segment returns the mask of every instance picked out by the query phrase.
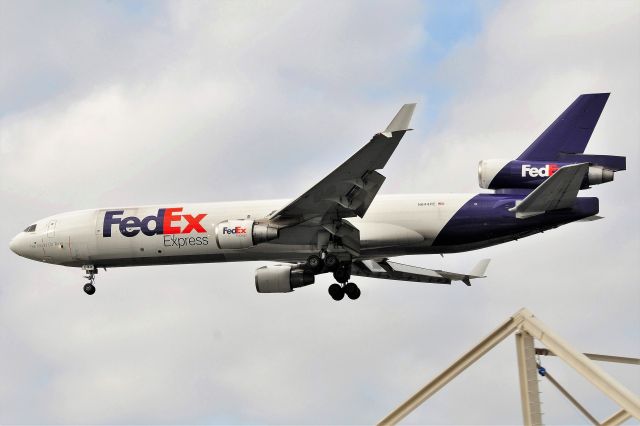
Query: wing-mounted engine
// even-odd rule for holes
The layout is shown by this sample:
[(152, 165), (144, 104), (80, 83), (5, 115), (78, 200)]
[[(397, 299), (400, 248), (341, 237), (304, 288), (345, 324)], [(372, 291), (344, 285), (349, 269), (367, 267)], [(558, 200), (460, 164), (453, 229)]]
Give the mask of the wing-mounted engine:
[[(502, 160), (492, 159), (480, 161), (478, 170), (479, 186), (486, 189), (533, 189), (539, 186), (563, 166), (575, 164), (579, 162), (545, 161)], [(591, 186), (613, 181), (615, 171), (624, 170), (624, 157), (606, 156), (581, 156), (575, 160), (585, 157), (601, 157), (623, 159), (622, 163), (618, 161), (601, 161), (606, 165), (601, 165), (593, 162), (585, 161), (590, 163), (589, 168), (582, 181), (580, 189), (585, 189)]]
[(256, 270), (255, 277), (256, 290), (260, 293), (282, 293), (291, 292), (295, 288), (313, 284), (315, 280), (314, 274), (304, 268), (293, 265), (288, 265), (278, 264), (274, 265), (264, 266)]
[(215, 228), (216, 243), (219, 249), (245, 249), (278, 238), (279, 232), (278, 228), (266, 222), (261, 222), (250, 219), (238, 219), (236, 220), (229, 220), (218, 223)]

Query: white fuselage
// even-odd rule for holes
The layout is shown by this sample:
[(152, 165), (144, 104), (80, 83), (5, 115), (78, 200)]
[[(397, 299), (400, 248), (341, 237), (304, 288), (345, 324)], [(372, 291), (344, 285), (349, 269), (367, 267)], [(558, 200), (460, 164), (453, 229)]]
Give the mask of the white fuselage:
[[(20, 233), (11, 243), (12, 250), (25, 257), (50, 263), (71, 266), (93, 265), (98, 266), (124, 266), (228, 261), (279, 260), (293, 261), (306, 259), (310, 254), (317, 253), (317, 227), (302, 225), (281, 229), (279, 239), (244, 249), (220, 249), (216, 241), (216, 224), (231, 219), (261, 219), (288, 204), (288, 200), (267, 200), (263, 201), (178, 204), (76, 211), (49, 217), (36, 222), (35, 231)], [(432, 253), (431, 245), (445, 225), (460, 208), (476, 194), (420, 194), (416, 195), (381, 195), (374, 200), (364, 218), (351, 218), (347, 220), (360, 230), (361, 258), (374, 258), (405, 254)], [(163, 219), (163, 234), (158, 233), (158, 213), (160, 209), (170, 210)], [(122, 212), (116, 216), (110, 213), (112, 223), (105, 228), (105, 213), (114, 211)]]

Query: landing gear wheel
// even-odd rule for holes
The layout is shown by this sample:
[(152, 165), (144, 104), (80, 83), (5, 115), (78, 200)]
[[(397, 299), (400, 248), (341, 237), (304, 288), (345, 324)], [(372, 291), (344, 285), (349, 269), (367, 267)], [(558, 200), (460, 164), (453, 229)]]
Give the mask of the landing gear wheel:
[(355, 300), (359, 298), (361, 294), (361, 292), (358, 286), (354, 283), (350, 282), (345, 285), (343, 289), (344, 289), (344, 293), (352, 300)]
[(335, 280), (340, 283), (346, 283), (348, 280), (350, 276), (349, 271), (345, 268), (343, 267), (339, 267), (341, 268), (336, 269), (333, 274)]
[(313, 255), (307, 259), (307, 263), (310, 268), (315, 272), (319, 272), (321, 270), (323, 266), (323, 262), (321, 258), (317, 256)]
[(82, 268), (86, 273), (85, 277), (89, 282), (84, 285), (83, 289), (85, 293), (89, 295), (93, 295), (96, 290), (94, 284), (93, 286), (95, 280), (95, 276), (98, 272), (97, 268), (93, 265), (83, 265)]
[(330, 270), (334, 270), (338, 267), (339, 262), (338, 258), (334, 255), (329, 255), (325, 256), (324, 262), (326, 267)]
[(333, 283), (335, 284), (330, 285), (328, 289), (328, 291), (330, 295), (333, 299), (334, 300), (338, 301), (343, 299), (345, 294), (345, 293), (342, 287), (338, 284)]

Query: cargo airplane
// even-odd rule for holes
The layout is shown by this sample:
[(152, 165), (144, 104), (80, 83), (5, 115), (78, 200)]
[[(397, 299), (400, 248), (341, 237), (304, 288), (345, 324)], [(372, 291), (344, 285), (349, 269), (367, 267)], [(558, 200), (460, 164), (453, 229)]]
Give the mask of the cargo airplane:
[(578, 197), (578, 191), (613, 180), (614, 172), (626, 169), (626, 157), (583, 154), (608, 98), (608, 93), (580, 95), (516, 160), (484, 160), (479, 163), (479, 187), (493, 191), (477, 194), (377, 195), (385, 179), (380, 172), (409, 128), (415, 104), (404, 104), (389, 125), (340, 166), (296, 199), (104, 208), (63, 213), (34, 222), (10, 242), (10, 248), (19, 255), (33, 260), (83, 269), (87, 279), (84, 290), (89, 296), (95, 292), (94, 280), (99, 268), (150, 265), (240, 261), (276, 261), (255, 271), (255, 286), (259, 293), (286, 293), (313, 283), (317, 274), (332, 273), (336, 282), (327, 288), (333, 300), (356, 299), (362, 294), (350, 277), (356, 276), (447, 285), (459, 280), (470, 286), (470, 280), (484, 277), (489, 260), (483, 260), (467, 274), (428, 269), (392, 262), (390, 258), (403, 255), (455, 253), (479, 249), (519, 239), (576, 221), (598, 219), (599, 203), (596, 197)]

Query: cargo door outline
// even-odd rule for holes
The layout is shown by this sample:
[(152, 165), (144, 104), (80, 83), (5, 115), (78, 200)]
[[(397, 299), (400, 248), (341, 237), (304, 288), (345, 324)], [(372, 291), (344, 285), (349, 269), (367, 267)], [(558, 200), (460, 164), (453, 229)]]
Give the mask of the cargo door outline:
[(47, 229), (46, 234), (48, 238), (54, 238), (55, 236), (55, 232), (56, 222), (58, 222), (54, 219), (50, 219), (47, 225)]

